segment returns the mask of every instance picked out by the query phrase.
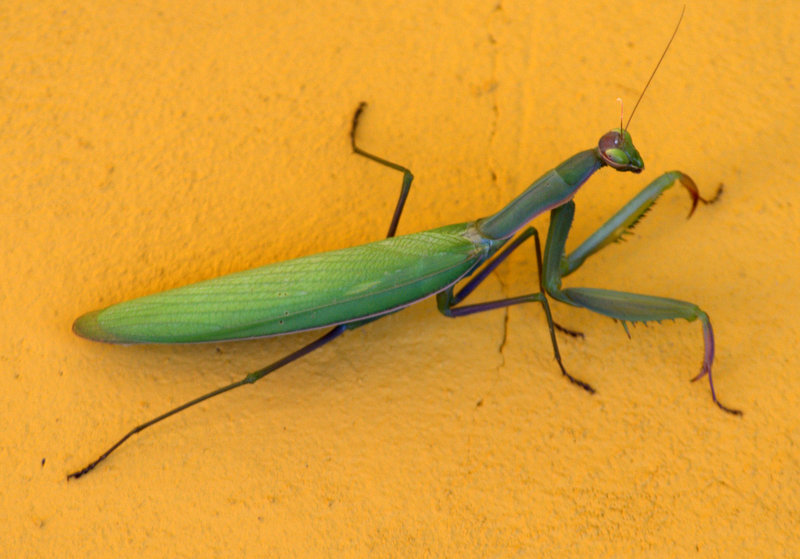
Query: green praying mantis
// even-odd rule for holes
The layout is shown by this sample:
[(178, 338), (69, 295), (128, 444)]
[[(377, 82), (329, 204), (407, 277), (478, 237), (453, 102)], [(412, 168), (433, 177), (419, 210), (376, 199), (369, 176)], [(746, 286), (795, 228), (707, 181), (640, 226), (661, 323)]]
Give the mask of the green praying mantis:
[[(691, 178), (680, 171), (667, 172), (653, 181), (572, 252), (566, 255), (565, 246), (575, 212), (574, 194), (596, 171), (606, 166), (620, 172), (640, 173), (645, 165), (626, 128), (674, 38), (683, 14), (626, 124), (603, 134), (596, 147), (577, 153), (540, 177), (499, 212), (484, 218), (401, 236), (394, 236), (414, 177), (409, 169), (362, 150), (356, 143), (356, 132), (365, 104), (359, 105), (353, 118), (350, 136), (353, 152), (403, 173), (402, 186), (386, 239), (360, 246), (311, 255), (209, 280), (124, 302), (83, 315), (76, 320), (72, 329), (80, 336), (97, 341), (120, 344), (217, 342), (287, 334), (322, 328), (332, 328), (321, 337), (277, 361), (234, 382), (188, 402), (132, 429), (97, 459), (67, 478), (78, 478), (92, 470), (131, 436), (181, 411), (240, 386), (250, 384), (321, 347), (345, 333), (434, 295), (441, 313), (454, 318), (526, 303), (540, 303), (545, 315), (556, 362), (566, 379), (592, 394), (593, 387), (567, 372), (559, 352), (556, 329), (575, 334), (561, 327), (552, 319), (549, 298), (629, 323), (682, 319), (701, 322), (705, 350), (700, 371), (693, 381), (707, 376), (713, 402), (724, 411), (739, 415), (741, 411), (724, 406), (716, 397), (711, 373), (714, 356), (714, 337), (709, 315), (693, 303), (667, 298), (585, 287), (562, 288), (562, 279), (574, 272), (592, 255), (627, 232), (665, 191), (678, 181), (692, 198), (691, 216), (700, 201), (706, 204), (715, 201), (722, 188), (710, 199), (703, 198)], [(538, 292), (475, 304), (461, 304), (512, 253), (529, 239), (533, 239), (538, 269)], [(538, 231), (528, 223), (549, 209), (550, 223), (543, 252)], [(455, 285), (469, 277), (465, 285), (455, 292)]]

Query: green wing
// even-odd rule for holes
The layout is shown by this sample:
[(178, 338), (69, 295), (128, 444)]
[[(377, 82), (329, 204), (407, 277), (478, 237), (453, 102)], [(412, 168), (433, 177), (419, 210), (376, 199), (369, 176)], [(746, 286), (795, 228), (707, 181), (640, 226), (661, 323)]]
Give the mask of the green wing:
[(288, 333), (356, 321), (396, 310), (440, 291), (457, 281), (486, 258), (491, 246), (470, 233), (470, 224), (465, 223), (388, 239), (356, 247), (307, 256), (225, 276), (121, 303), (80, 316), (72, 328), (80, 336), (99, 341), (121, 343), (176, 343), (232, 340)]

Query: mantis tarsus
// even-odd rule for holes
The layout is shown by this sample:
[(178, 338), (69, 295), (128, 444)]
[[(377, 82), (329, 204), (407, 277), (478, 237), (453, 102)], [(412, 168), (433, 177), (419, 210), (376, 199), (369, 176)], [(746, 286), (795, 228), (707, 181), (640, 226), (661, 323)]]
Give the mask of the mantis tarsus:
[[(577, 153), (532, 183), (526, 190), (493, 216), (399, 237), (394, 237), (414, 175), (406, 168), (365, 151), (356, 145), (356, 131), (364, 103), (355, 112), (350, 133), (353, 152), (403, 173), (402, 186), (386, 239), (369, 244), (290, 260), (128, 301), (83, 315), (74, 322), (73, 330), (82, 337), (110, 343), (182, 343), (236, 340), (332, 327), (325, 335), (285, 357), (232, 383), (184, 404), (133, 429), (96, 460), (67, 478), (78, 478), (92, 470), (129, 437), (170, 416), (220, 394), (257, 380), (330, 342), (348, 330), (357, 328), (435, 294), (440, 312), (453, 318), (529, 302), (539, 303), (545, 313), (556, 362), (566, 378), (590, 393), (594, 388), (568, 373), (562, 362), (548, 298), (603, 314), (624, 323), (681, 319), (701, 321), (705, 348), (701, 371), (693, 380), (707, 375), (713, 401), (725, 412), (742, 414), (720, 403), (715, 394), (711, 372), (714, 355), (714, 336), (708, 315), (695, 304), (673, 299), (590, 288), (561, 288), (561, 279), (578, 269), (587, 258), (616, 239), (633, 226), (664, 191), (677, 181), (686, 188), (692, 199), (691, 216), (698, 202), (711, 203), (717, 198), (703, 199), (691, 178), (679, 171), (667, 172), (652, 182), (571, 253), (565, 254), (565, 245), (575, 211), (573, 196), (597, 169), (607, 166), (621, 172), (640, 173), (645, 166), (625, 127), (615, 128), (601, 137), (597, 147)], [(538, 265), (538, 292), (477, 304), (462, 304), (480, 283), (519, 246), (532, 237)], [(538, 231), (527, 223), (548, 209), (552, 215), (543, 253)], [(650, 78), (654, 75), (677, 31), (677, 26)], [(456, 293), (455, 284), (469, 276), (467, 283)]]

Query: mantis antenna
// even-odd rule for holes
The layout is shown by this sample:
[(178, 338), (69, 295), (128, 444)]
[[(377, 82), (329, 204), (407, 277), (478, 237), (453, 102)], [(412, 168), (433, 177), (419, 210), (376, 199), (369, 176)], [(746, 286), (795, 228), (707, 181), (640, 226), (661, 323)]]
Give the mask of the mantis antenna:
[(672, 34), (661, 56), (636, 102), (627, 122), (624, 128), (626, 131), (638, 106), (650, 84), (676, 35), (684, 15), (686, 6), (684, 5), (678, 21)]

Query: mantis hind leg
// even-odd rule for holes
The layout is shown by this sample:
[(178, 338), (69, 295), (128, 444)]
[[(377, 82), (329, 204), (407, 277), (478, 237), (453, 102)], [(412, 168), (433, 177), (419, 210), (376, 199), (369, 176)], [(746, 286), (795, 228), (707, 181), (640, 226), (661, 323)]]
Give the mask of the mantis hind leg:
[(345, 332), (345, 325), (339, 325), (322, 336), (292, 353), (256, 371), (250, 373), (240, 380), (217, 389), (185, 403), (133, 428), (96, 459), (80, 470), (68, 474), (67, 479), (77, 479), (90, 472), (126, 441), (134, 435), (172, 416), (198, 404), (241, 386), (254, 383), (269, 374), (327, 344)]
[(354, 113), (350, 132), (351, 146), (355, 153), (372, 160), (378, 163), (403, 173), (403, 177), (400, 195), (396, 205), (387, 235), (387, 239), (395, 235), (404, 206), (409, 193), (413, 175), (408, 168), (392, 162), (370, 153), (363, 150), (357, 146), (355, 138), (357, 129), (361, 115), (366, 106), (366, 102), (361, 102)]
[[(244, 385), (250, 384), (308, 354), (332, 341), (348, 330), (371, 321), (371, 319), (363, 322), (336, 326), (320, 337), (290, 354), (261, 369), (250, 373), (240, 380), (215, 390), (183, 404), (133, 428), (95, 460), (83, 468), (68, 475), (67, 479), (77, 479), (90, 472), (127, 440), (138, 433), (178, 413), (207, 400)], [(366, 104), (361, 102), (354, 115), (350, 132), (351, 145), (354, 152), (403, 173), (403, 181), (400, 195), (393, 214), (387, 237), (394, 237), (408, 194), (413, 177), (412, 173), (406, 168), (369, 153), (361, 149), (356, 145), (355, 136), (359, 118)]]
[[(549, 303), (542, 287), (542, 253), (538, 233), (535, 228), (529, 227), (491, 261), (462, 288), (456, 294), (452, 286), (437, 295), (438, 308), (442, 314), (451, 318), (455, 318), (525, 303), (538, 302), (542, 305), (546, 317), (555, 358), (564, 376), (574, 384), (591, 393), (595, 392), (594, 388), (587, 383), (570, 375), (566, 370), (562, 361), (555, 332), (557, 328), (573, 335), (583, 335), (579, 333), (574, 333), (559, 326), (553, 321)], [(483, 282), (490, 273), (526, 240), (533, 237), (536, 251), (540, 292), (475, 304), (456, 306), (467, 298), (479, 284)]]
[[(576, 307), (582, 307), (622, 322), (627, 331), (626, 323), (657, 321), (680, 318), (689, 321), (699, 320), (702, 326), (704, 341), (704, 355), (700, 373), (693, 380), (707, 376), (713, 400), (718, 407), (729, 413), (740, 415), (741, 411), (723, 405), (716, 397), (711, 371), (714, 357), (714, 340), (713, 331), (708, 315), (695, 304), (674, 299), (593, 288), (561, 288), (561, 279), (565, 271), (571, 272), (563, 256), (565, 243), (574, 215), (574, 203), (570, 202), (551, 211), (551, 220), (543, 264), (544, 268), (543, 290), (557, 300)], [(598, 247), (589, 254), (604, 246), (598, 242)], [(596, 238), (602, 241), (602, 236)]]

